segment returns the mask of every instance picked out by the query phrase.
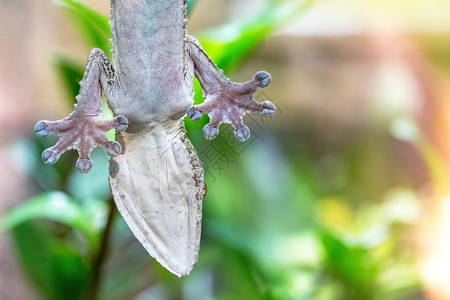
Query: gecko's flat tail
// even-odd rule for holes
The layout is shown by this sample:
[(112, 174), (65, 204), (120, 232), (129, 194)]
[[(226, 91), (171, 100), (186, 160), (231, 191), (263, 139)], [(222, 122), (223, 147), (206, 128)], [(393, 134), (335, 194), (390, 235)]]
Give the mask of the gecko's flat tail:
[(179, 278), (187, 276), (192, 272), (196, 265), (198, 260), (198, 252), (196, 258), (195, 256), (195, 260), (193, 263), (170, 265), (165, 261), (159, 260), (158, 261), (160, 264), (173, 274), (179, 277)]
[(124, 144), (123, 155), (112, 158), (110, 165), (110, 183), (118, 209), (134, 234), (151, 256), (155, 258), (161, 265), (179, 277), (188, 275), (197, 263), (199, 250), (202, 214), (202, 203), (204, 190), (203, 173), (203, 168), (194, 148), (186, 137), (183, 124), (172, 122), (156, 128), (143, 129), (139, 134), (123, 134), (118, 136), (119, 142)]

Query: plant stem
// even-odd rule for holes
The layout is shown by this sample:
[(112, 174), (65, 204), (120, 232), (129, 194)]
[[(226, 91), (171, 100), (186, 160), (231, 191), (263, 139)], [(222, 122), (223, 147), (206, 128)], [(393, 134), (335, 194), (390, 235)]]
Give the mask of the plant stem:
[(108, 205), (109, 209), (107, 222), (102, 236), (101, 243), (96, 256), (94, 259), (92, 266), (92, 278), (90, 287), (87, 294), (87, 300), (97, 300), (98, 298), (99, 290), (102, 282), (103, 272), (102, 272), (105, 260), (108, 254), (109, 242), (111, 234), (112, 225), (116, 209), (112, 196), (108, 201)]

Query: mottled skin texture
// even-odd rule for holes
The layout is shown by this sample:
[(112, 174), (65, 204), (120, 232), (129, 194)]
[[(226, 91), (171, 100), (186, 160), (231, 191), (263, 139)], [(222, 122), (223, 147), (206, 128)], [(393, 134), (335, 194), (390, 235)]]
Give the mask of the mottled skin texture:
[[(54, 165), (62, 153), (69, 149), (77, 149), (80, 156), (76, 167), (82, 172), (87, 172), (93, 167), (89, 155), (94, 146), (103, 146), (112, 158), (110, 162), (110, 184), (117, 207), (135, 235), (149, 253), (171, 272), (179, 276), (190, 274), (197, 261), (200, 242), (202, 201), (204, 196), (203, 168), (194, 148), (186, 136), (182, 119), (186, 114), (194, 121), (200, 119), (202, 114), (209, 114), (210, 122), (203, 130), (205, 137), (210, 140), (216, 137), (221, 123), (229, 123), (234, 127), (236, 138), (243, 142), (249, 138), (250, 132), (242, 119), (246, 112), (255, 112), (265, 115), (272, 115), (276, 109), (272, 102), (266, 101), (259, 103), (254, 100), (253, 94), (258, 88), (267, 86), (271, 78), (267, 72), (258, 72), (251, 81), (243, 83), (230, 82), (210, 59), (196, 39), (186, 35), (186, 0), (111, 0), (111, 23), (114, 58), (114, 69), (102, 50), (95, 49), (90, 53), (74, 112), (68, 118), (58, 121), (41, 121), (34, 127), (39, 136), (46, 136), (54, 132), (60, 137), (56, 145), (44, 151), (42, 156), (45, 163)], [(206, 100), (202, 105), (192, 106), (194, 73), (199, 80), (206, 95)], [(102, 92), (115, 116), (112, 120), (104, 120), (101, 116), (101, 100)], [(108, 141), (107, 134), (110, 129), (116, 129), (116, 141)]]
[(130, 120), (130, 124), (141, 123), (160, 123), (170, 119), (180, 119), (192, 102), (192, 95), (187, 92), (187, 85), (184, 80), (185, 52), (184, 44), (185, 30), (185, 5), (184, 0), (171, 1), (129, 0), (112, 0), (111, 22), (115, 69), (119, 88), (114, 89), (110, 98), (111, 106), (115, 114), (123, 114)]

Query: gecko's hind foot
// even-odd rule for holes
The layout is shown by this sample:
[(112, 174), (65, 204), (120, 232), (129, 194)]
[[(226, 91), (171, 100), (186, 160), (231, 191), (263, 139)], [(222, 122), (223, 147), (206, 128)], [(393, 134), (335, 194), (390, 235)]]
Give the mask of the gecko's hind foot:
[(260, 103), (255, 100), (253, 94), (258, 88), (267, 86), (270, 82), (271, 76), (266, 72), (257, 72), (252, 80), (244, 83), (236, 83), (228, 81), (222, 82), (217, 90), (208, 95), (204, 103), (190, 107), (187, 112), (187, 116), (194, 121), (199, 120), (203, 114), (208, 114), (210, 118), (210, 124), (204, 127), (203, 132), (206, 139), (213, 139), (218, 135), (220, 123), (229, 123), (235, 128), (235, 136), (239, 141), (244, 142), (248, 140), (250, 136), (250, 131), (248, 127), (244, 125), (243, 120), (244, 115), (249, 112), (258, 113), (265, 116), (273, 115), (276, 109), (275, 105), (269, 101), (264, 101)]
[(92, 162), (89, 157), (92, 149), (97, 146), (101, 146), (105, 148), (108, 155), (116, 156), (122, 153), (122, 146), (117, 142), (113, 142), (108, 139), (108, 132), (113, 129), (117, 131), (123, 131), (127, 129), (128, 125), (128, 121), (126, 117), (122, 115), (117, 116), (110, 120), (106, 120), (101, 117), (102, 111), (102, 92), (108, 94), (114, 82), (114, 71), (110, 62), (101, 49), (93, 49), (90, 53), (84, 75), (82, 80), (79, 94), (76, 98), (78, 102), (70, 116), (62, 120), (56, 121), (41, 121), (36, 124), (35, 131), (38, 136), (45, 137), (55, 132), (59, 137), (58, 142), (52, 147), (43, 151), (42, 158), (46, 164), (52, 164), (56, 163), (60, 156), (69, 149), (77, 149), (79, 153), (79, 158), (75, 166), (82, 172), (86, 174), (92, 167)]
[[(190, 107), (187, 112), (187, 116), (194, 121), (199, 120), (203, 114), (208, 114), (210, 118), (210, 124), (206, 125), (203, 132), (207, 139), (214, 139), (218, 134), (218, 129), (221, 123), (229, 123), (235, 128), (235, 136), (239, 141), (243, 142), (249, 139), (250, 135), (250, 131), (248, 127), (244, 125), (243, 120), (244, 115), (249, 112), (258, 113), (262, 115), (272, 115), (276, 109), (275, 105), (271, 101), (257, 102), (254, 98), (254, 93), (260, 88), (268, 86), (271, 80), (271, 76), (268, 72), (262, 71), (257, 72), (251, 80), (243, 83), (238, 83), (230, 81), (208, 56), (198, 41), (193, 36), (187, 36), (187, 42), (188, 62), (186, 79), (193, 80), (194, 73), (199, 80), (206, 97), (204, 103)], [(188, 84), (192, 85), (192, 81)]]
[(35, 129), (38, 136), (46, 136), (52, 133), (58, 134), (59, 140), (54, 146), (45, 150), (42, 155), (42, 158), (45, 163), (50, 165), (56, 163), (60, 156), (66, 151), (70, 149), (77, 149), (80, 155), (79, 159), (76, 166), (81, 172), (86, 173), (91, 169), (92, 163), (89, 158), (89, 154), (94, 147), (101, 146), (105, 148), (108, 155), (115, 156), (121, 154), (122, 148), (120, 144), (109, 140), (108, 135), (109, 130), (114, 129), (118, 131), (126, 130), (128, 121), (124, 116), (119, 116), (107, 121), (99, 116), (81, 115), (76, 111), (67, 118), (57, 121), (41, 121), (36, 124)]

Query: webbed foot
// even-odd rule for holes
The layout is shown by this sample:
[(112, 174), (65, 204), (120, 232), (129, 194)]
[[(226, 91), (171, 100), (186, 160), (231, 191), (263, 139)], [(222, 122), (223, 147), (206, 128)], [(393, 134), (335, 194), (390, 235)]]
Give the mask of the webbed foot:
[(90, 159), (90, 153), (93, 148), (97, 146), (101, 146), (105, 148), (108, 155), (113, 156), (119, 155), (122, 151), (121, 145), (117, 142), (108, 140), (108, 131), (114, 129), (117, 131), (123, 131), (127, 129), (128, 125), (128, 121), (126, 117), (121, 115), (109, 120), (102, 119), (102, 91), (108, 90), (114, 82), (114, 71), (109, 61), (104, 53), (99, 49), (93, 49), (89, 56), (84, 76), (81, 82), (80, 92), (77, 98), (78, 101), (74, 111), (65, 119), (57, 121), (41, 121), (36, 124), (35, 131), (38, 136), (44, 137), (54, 133), (58, 134), (59, 140), (54, 146), (45, 150), (42, 155), (42, 158), (46, 164), (54, 164), (64, 152), (70, 149), (77, 149), (79, 153), (79, 158), (76, 165), (79, 170), (84, 173), (88, 172), (92, 168), (92, 163)]
[(213, 139), (219, 134), (219, 126), (223, 123), (229, 123), (235, 128), (235, 136), (239, 141), (244, 142), (250, 138), (250, 130), (243, 122), (243, 117), (247, 112), (252, 112), (267, 116), (274, 114), (276, 107), (271, 101), (264, 101), (260, 103), (255, 100), (253, 94), (260, 88), (266, 87), (271, 82), (271, 77), (269, 73), (262, 71), (256, 73), (252, 80), (244, 83), (235, 83), (226, 78), (223, 73), (211, 60), (196, 39), (192, 37), (188, 37), (187, 43), (188, 47), (189, 61), (190, 65), (186, 70), (193, 70), (199, 80), (206, 95), (204, 103), (190, 107), (187, 112), (187, 116), (194, 121), (199, 120), (203, 114), (208, 114), (210, 118), (210, 123), (204, 127), (203, 132), (206, 139)]

